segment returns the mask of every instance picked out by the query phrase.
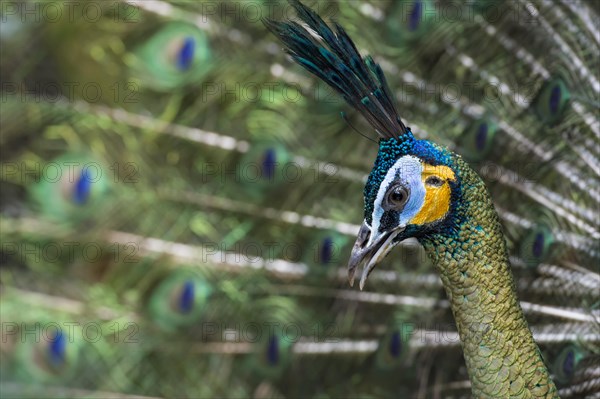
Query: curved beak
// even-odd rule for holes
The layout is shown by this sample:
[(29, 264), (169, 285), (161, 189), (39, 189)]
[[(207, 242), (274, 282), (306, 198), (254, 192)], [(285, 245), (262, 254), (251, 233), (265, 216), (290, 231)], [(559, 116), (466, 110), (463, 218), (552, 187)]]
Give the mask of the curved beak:
[(363, 222), (352, 250), (348, 266), (348, 277), (350, 285), (353, 286), (356, 271), (359, 266), (364, 265), (362, 274), (359, 285), (360, 289), (362, 290), (366, 281), (368, 276), (374, 268), (389, 252), (395, 244), (393, 241), (396, 236), (404, 230), (404, 227), (399, 227), (392, 230), (381, 233), (372, 234), (370, 226)]

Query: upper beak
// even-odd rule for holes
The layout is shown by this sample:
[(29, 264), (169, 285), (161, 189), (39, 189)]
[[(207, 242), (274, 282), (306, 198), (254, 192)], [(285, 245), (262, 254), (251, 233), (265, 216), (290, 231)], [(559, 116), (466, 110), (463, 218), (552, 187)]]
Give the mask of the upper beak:
[(378, 234), (372, 237), (371, 228), (364, 222), (363, 222), (352, 250), (348, 266), (348, 277), (350, 285), (353, 286), (356, 269), (364, 263), (364, 267), (359, 286), (362, 291), (368, 276), (375, 266), (378, 263), (385, 257), (394, 245), (393, 240), (404, 228), (398, 228)]

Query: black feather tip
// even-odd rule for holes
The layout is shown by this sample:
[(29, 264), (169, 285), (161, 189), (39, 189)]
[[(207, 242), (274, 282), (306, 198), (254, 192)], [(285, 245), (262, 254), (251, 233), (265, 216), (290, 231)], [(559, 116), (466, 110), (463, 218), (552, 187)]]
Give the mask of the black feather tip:
[[(262, 20), (266, 27), (284, 43), (285, 49), (297, 63), (321, 79), (341, 95), (353, 107), (362, 114), (383, 138), (397, 138), (409, 132), (398, 116), (391, 94), (381, 67), (369, 56), (362, 58), (353, 42), (342, 27), (334, 22), (334, 31), (312, 10), (296, 0), (287, 0), (295, 9), (300, 20), (306, 24), (310, 30), (294, 21), (279, 22), (267, 19)], [(312, 31), (319, 37), (313, 36)]]

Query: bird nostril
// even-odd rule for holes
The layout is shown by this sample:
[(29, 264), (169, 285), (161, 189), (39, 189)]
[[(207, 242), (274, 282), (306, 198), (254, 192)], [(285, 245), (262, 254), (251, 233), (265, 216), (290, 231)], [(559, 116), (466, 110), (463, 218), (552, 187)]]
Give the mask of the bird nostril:
[(360, 249), (364, 249), (368, 242), (370, 237), (370, 229), (369, 231), (367, 227), (362, 227), (359, 233), (357, 242), (358, 246)]

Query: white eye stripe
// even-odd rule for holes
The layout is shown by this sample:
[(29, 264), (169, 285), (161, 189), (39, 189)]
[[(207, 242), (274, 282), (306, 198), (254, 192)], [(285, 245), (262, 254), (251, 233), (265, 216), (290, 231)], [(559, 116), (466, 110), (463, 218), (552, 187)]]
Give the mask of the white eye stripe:
[(425, 196), (425, 190), (421, 178), (423, 167), (419, 158), (407, 155), (398, 159), (394, 165), (390, 168), (381, 184), (374, 202), (372, 215), (371, 240), (377, 235), (380, 225), (382, 216), (384, 212), (382, 205), (386, 194), (391, 185), (399, 181), (406, 186), (408, 186), (410, 191), (410, 196), (400, 215), (399, 225), (404, 226), (418, 213), (423, 204)]

